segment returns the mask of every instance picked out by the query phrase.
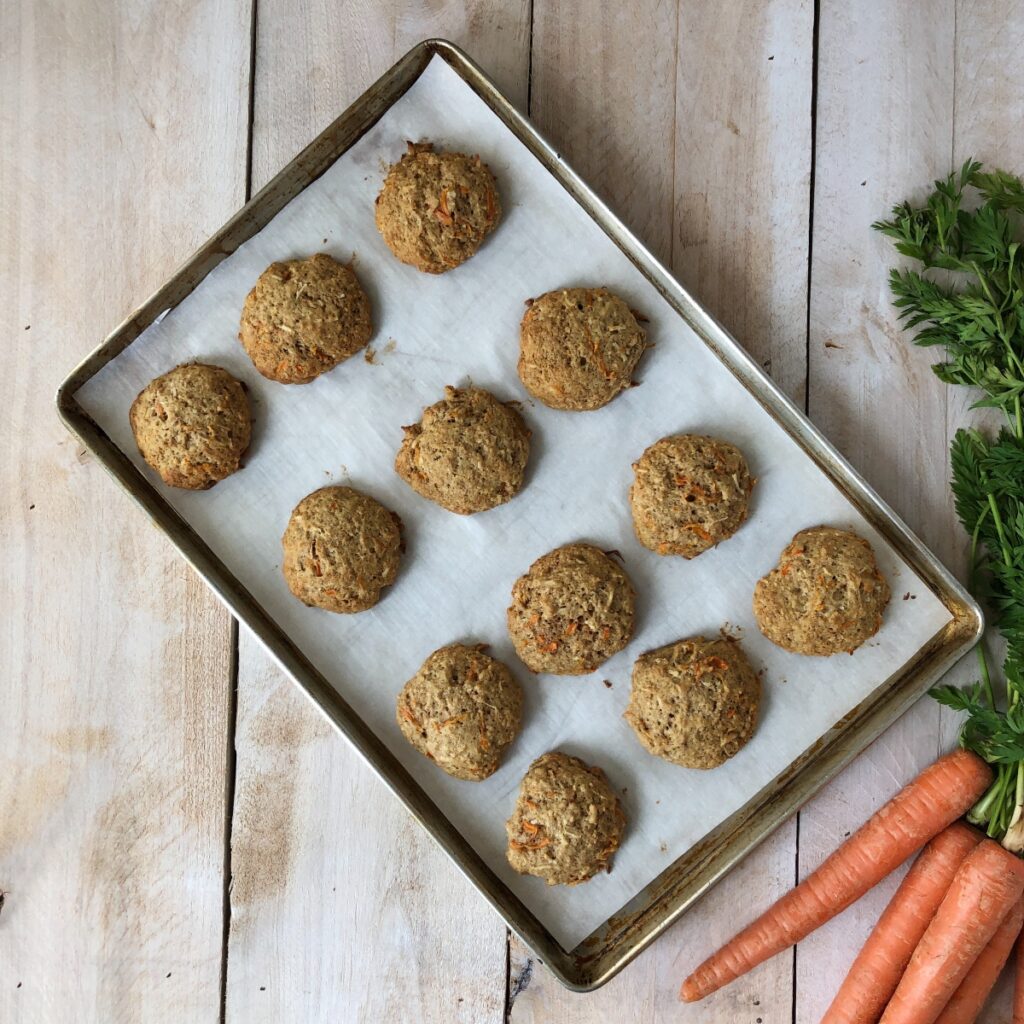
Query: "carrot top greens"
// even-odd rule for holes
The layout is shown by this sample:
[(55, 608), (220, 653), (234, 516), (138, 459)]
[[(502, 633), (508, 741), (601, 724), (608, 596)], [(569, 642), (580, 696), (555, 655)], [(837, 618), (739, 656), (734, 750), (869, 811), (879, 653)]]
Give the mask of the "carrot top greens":
[(891, 220), (876, 222), (873, 227), (894, 239), (897, 251), (920, 264), (920, 269), (892, 269), (889, 284), (904, 328), (916, 331), (915, 344), (944, 348), (944, 358), (932, 367), (942, 381), (979, 388), (984, 394), (973, 406), (1000, 409), (1007, 423), (995, 436), (978, 429), (958, 429), (951, 445), (952, 484), (957, 515), (971, 538), (971, 590), (987, 604), (1007, 648), (1003, 669), (1005, 697), (998, 701), (984, 644), (977, 645), (981, 680), (969, 687), (937, 686), (930, 692), (940, 703), (967, 714), (959, 742), (996, 766), (996, 780), (967, 816), (1013, 851), (1024, 852), (1024, 414), (1024, 255), (1020, 251), (1024, 213), (1024, 181), (1004, 171), (983, 172), (981, 163), (968, 160), (959, 171), (935, 183), (935, 188), (922, 207), (904, 203), (893, 208)]

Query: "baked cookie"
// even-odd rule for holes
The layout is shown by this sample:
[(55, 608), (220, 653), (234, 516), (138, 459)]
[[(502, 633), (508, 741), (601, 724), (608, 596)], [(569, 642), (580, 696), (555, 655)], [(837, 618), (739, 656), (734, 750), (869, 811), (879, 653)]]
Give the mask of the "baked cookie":
[(397, 575), (401, 550), (401, 522), (398, 516), (367, 495), (347, 486), (328, 486), (313, 492), (300, 501), (293, 511), (282, 539), (284, 576), (291, 592), (305, 604), (340, 613), (353, 613), (366, 610), (378, 602), (381, 590), (392, 583)]
[(287, 385), (308, 383), (358, 352), (369, 342), (373, 332), (370, 303), (353, 270), (323, 252), (307, 258), (272, 263), (261, 275), (243, 303), (239, 339), (258, 371), (265, 377)]
[(479, 157), (452, 152), (434, 152), (431, 143), (410, 144), (407, 153), (390, 168), (375, 206), (376, 225), (388, 247), (399, 260), (425, 272), (437, 274), (457, 267), (475, 254), (484, 240), (496, 227), (502, 215), (495, 178)]
[(546, 405), (556, 409), (578, 411), (594, 410), (606, 405), (621, 391), (631, 385), (633, 372), (646, 347), (646, 333), (624, 301), (604, 288), (572, 288), (549, 292), (531, 301), (521, 323), (518, 371), (522, 383), (532, 395)]
[(221, 367), (199, 363), (192, 363), (179, 366), (153, 380), (136, 398), (130, 407), (129, 422), (140, 452), (147, 463), (167, 485), (193, 490), (206, 489), (238, 470), (251, 438), (251, 411), (244, 385)]
[(737, 641), (724, 638), (707, 639), (699, 636), (678, 641), (641, 655), (634, 664), (630, 702), (624, 716), (645, 748), (653, 755), (688, 768), (709, 769), (723, 764), (747, 743), (756, 729), (760, 700), (760, 682)]
[(533, 762), (523, 778), (514, 811), (506, 826), (508, 837), (507, 859), (515, 871), (543, 878), (549, 884), (575, 885), (588, 880), (602, 870), (610, 870), (610, 860), (620, 844), (625, 825), (625, 817), (618, 799), (600, 768), (586, 765), (583, 761), (559, 752), (548, 752)]
[(505, 751), (517, 734), (521, 725), (522, 691), (505, 665), (484, 653), (484, 645), (468, 646), (456, 643), (439, 649), (430, 655), (398, 695), (396, 713), (398, 726), (409, 743), (451, 776), (467, 780), (482, 780), (495, 772)]
[(629, 496), (636, 536), (644, 546), (662, 555), (678, 555), (691, 559), (731, 536), (746, 519), (749, 495), (753, 484), (745, 459), (740, 451), (729, 443), (700, 435), (679, 435), (662, 438), (647, 448), (633, 467), (635, 478)]
[(852, 653), (881, 627), (883, 612), (890, 599), (890, 588), (877, 566), (873, 550), (867, 541), (854, 533), (827, 526), (819, 526), (798, 532), (782, 553), (778, 566), (756, 584), (753, 601), (753, 609), (761, 632), (775, 644), (795, 653), (826, 656), (845, 651)]
[(459, 388), (445, 387), (445, 398), (425, 409), (420, 424), (404, 427), (405, 437), (395, 461), (396, 472), (419, 494), (450, 511), (465, 515), (487, 510), (511, 500), (521, 488), (529, 452), (530, 434), (514, 404), (502, 402), (489, 392), (479, 388)]
[(634, 589), (627, 575), (611, 557), (588, 543), (573, 543), (558, 548), (536, 560), (525, 575), (518, 579), (512, 588), (512, 603), (507, 612), (508, 629), (517, 654), (531, 671), (563, 675), (588, 674), (627, 645), (634, 632), (635, 600)]

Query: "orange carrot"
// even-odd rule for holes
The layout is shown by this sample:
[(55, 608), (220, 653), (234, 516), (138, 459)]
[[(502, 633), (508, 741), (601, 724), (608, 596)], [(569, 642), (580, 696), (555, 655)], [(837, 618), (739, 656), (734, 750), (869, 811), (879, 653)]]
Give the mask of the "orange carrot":
[(1024, 1024), (1024, 937), (1018, 941), (1015, 957), (1015, 981), (1012, 1024)]
[(983, 760), (962, 748), (937, 760), (877, 812), (821, 866), (706, 961), (683, 982), (680, 997), (687, 1002), (701, 999), (804, 937), (841, 912), (972, 806), (992, 782), (992, 773)]
[(859, 953), (820, 1024), (875, 1024), (895, 990), (912, 955), (946, 893), (962, 861), (981, 841), (983, 834), (958, 821), (939, 834), (928, 843), (909, 871)]
[(1024, 893), (1024, 862), (991, 839), (986, 839), (965, 858), (940, 906), (917, 947), (895, 992), (880, 1020), (880, 1024), (933, 1024), (1012, 908)]
[(973, 1024), (981, 1010), (1009, 957), (1014, 944), (1024, 925), (1024, 898), (1013, 906), (952, 997), (934, 1024)]

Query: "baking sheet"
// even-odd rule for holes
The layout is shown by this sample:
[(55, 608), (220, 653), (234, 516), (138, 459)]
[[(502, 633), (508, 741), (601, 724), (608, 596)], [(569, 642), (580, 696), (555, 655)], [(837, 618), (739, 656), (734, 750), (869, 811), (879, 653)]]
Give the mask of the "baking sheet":
[[(79, 390), (77, 401), (146, 474), (128, 429), (127, 407), (150, 378), (189, 358), (218, 363), (249, 384), (255, 415), (253, 444), (244, 470), (205, 493), (161, 492), (398, 757), (481, 856), (566, 949), (573, 948), (671, 863), (743, 804), (895, 671), (951, 619), (946, 609), (681, 320), (636, 269), (444, 61), (436, 56), (420, 78), (371, 131), (188, 296)], [(649, 756), (622, 720), (633, 659), (645, 650), (697, 632), (714, 633), (727, 622), (740, 633), (751, 661), (764, 671), (764, 704), (758, 734), (730, 763), (708, 774), (682, 769)], [(758, 633), (749, 607), (753, 586), (797, 529), (822, 522), (853, 528), (870, 539), (895, 593), (881, 632), (852, 657), (802, 658), (776, 649)], [(511, 585), (535, 557), (577, 538), (619, 550), (638, 591), (638, 628), (633, 643), (590, 677), (533, 677), (516, 661), (503, 622)], [(267, 263), (317, 251), (351, 258), (374, 305), (373, 361), (356, 357), (310, 385), (291, 388), (266, 381), (255, 372), (235, 338), (243, 298)], [(522, 301), (554, 287), (606, 284), (646, 315), (653, 348), (639, 366), (640, 384), (597, 413), (561, 414), (529, 400), (515, 374)], [(451, 515), (418, 497), (391, 470), (402, 432), (448, 385), (472, 382), (521, 401), (534, 439), (526, 489), (507, 506), (468, 518)], [(484, 642), (517, 673), (526, 693), (524, 728), (499, 773), (481, 784), (452, 780), (405, 745), (394, 722), (394, 696), (430, 651), (455, 640)], [(500, 229), (469, 264), (440, 277), (421, 274), (394, 261), (373, 226), (373, 203), (387, 164), (401, 156), (406, 139), (429, 139), (440, 147), (480, 152), (498, 177), (505, 213)], [(691, 562), (656, 557), (635, 542), (626, 501), (632, 462), (657, 437), (684, 430), (711, 433), (740, 445), (757, 479), (750, 520), (733, 539)], [(402, 517), (408, 551), (398, 580), (375, 609), (355, 617), (305, 608), (291, 597), (280, 573), (280, 537), (292, 507), (309, 491), (331, 482), (352, 484), (378, 497)], [(629, 824), (612, 872), (573, 889), (514, 874), (504, 861), (505, 826), (521, 776), (535, 756), (556, 747), (602, 766), (622, 796)]]

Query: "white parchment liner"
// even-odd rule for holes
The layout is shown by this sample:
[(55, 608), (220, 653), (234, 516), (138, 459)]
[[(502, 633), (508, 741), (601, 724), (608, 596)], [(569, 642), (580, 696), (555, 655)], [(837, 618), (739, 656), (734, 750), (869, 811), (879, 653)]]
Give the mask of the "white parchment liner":
[[(681, 854), (744, 803), (900, 666), (950, 619), (945, 609), (540, 165), (446, 64), (438, 58), (372, 130), (258, 234), (219, 266), (195, 291), (80, 390), (79, 403), (141, 468), (126, 416), (131, 400), (152, 377), (194, 357), (220, 364), (248, 383), (255, 411), (254, 442), (244, 470), (205, 493), (161, 492), (409, 769), (477, 851), (567, 949), (575, 946)], [(622, 719), (633, 661), (642, 651), (696, 633), (714, 634), (727, 621), (740, 629), (751, 661), (765, 672), (763, 715), (755, 739), (728, 764), (707, 774), (678, 768), (647, 755)], [(751, 614), (752, 588), (796, 530), (820, 523), (851, 527), (870, 539), (895, 593), (880, 634), (852, 657), (804, 658), (782, 652), (760, 636)], [(512, 582), (542, 553), (576, 538), (619, 550), (638, 591), (638, 631), (631, 645), (590, 677), (533, 677), (517, 662), (505, 630), (505, 612)], [(236, 340), (241, 301), (267, 263), (318, 251), (351, 258), (374, 304), (376, 361), (355, 357), (310, 385), (288, 387), (265, 381), (256, 373)], [(568, 285), (608, 285), (648, 317), (653, 348), (641, 362), (637, 386), (597, 413), (559, 413), (528, 400), (517, 378), (518, 328), (525, 298)], [(469, 518), (452, 515), (418, 497), (392, 471), (402, 428), (442, 395), (444, 385), (471, 382), (523, 401), (534, 442), (526, 489), (507, 506)], [(498, 774), (481, 784), (452, 780), (406, 745), (394, 722), (395, 695), (431, 650), (456, 640), (485, 642), (511, 666), (526, 690), (525, 727)], [(496, 233), (468, 265), (440, 277), (420, 273), (395, 261), (375, 230), (372, 207), (386, 165), (401, 156), (406, 139), (430, 139), (440, 147), (480, 153), (497, 176), (506, 216)], [(352, 617), (308, 609), (291, 597), (280, 574), (280, 541), (290, 510), (307, 492), (331, 482), (351, 482), (400, 513), (408, 547), (400, 577), (376, 609)], [(735, 537), (692, 562), (655, 556), (635, 542), (626, 499), (633, 460), (657, 437), (683, 431), (705, 432), (733, 441), (745, 452), (757, 481), (750, 520)], [(629, 827), (611, 873), (574, 888), (550, 887), (507, 868), (504, 830), (521, 776), (535, 757), (556, 747), (602, 766), (623, 796)]]

